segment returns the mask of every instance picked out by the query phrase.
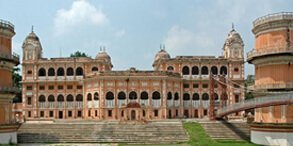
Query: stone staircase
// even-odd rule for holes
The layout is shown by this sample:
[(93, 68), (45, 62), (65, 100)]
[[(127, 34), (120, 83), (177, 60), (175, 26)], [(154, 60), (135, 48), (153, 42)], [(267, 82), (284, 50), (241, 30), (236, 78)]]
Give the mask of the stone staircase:
[(209, 134), (212, 139), (219, 140), (228, 140), (245, 141), (249, 141), (250, 139), (250, 133), (249, 126), (247, 123), (241, 122), (234, 122), (230, 123), (223, 121), (211, 121), (209, 122), (200, 122), (200, 123), (205, 130), (207, 134)]
[(181, 121), (158, 122), (140, 123), (130, 123), (108, 122), (83, 122), (61, 123), (41, 123), (33, 124), (25, 123), (19, 128), (18, 133), (18, 142), (21, 143), (148, 143), (162, 143), (166, 144), (173, 143), (184, 142), (188, 141), (188, 136), (183, 127)]

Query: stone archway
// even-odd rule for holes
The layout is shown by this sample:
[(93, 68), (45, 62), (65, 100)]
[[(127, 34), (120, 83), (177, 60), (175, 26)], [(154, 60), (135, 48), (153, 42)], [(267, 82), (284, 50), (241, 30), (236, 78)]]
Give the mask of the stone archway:
[(139, 103), (135, 102), (132, 102), (128, 103), (126, 107), (127, 109), (127, 117), (128, 117), (127, 119), (132, 121), (137, 120), (141, 120), (141, 117), (142, 109)]

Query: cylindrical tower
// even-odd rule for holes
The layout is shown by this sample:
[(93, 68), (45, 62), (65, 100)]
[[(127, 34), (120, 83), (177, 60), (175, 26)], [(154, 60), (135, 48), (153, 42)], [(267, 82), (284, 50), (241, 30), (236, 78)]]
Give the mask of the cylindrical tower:
[[(287, 13), (281, 12), (283, 13), (270, 14), (259, 18), (254, 21), (252, 31), (255, 36), (255, 48), (247, 54), (247, 61), (255, 65), (255, 94), (256, 98), (262, 96), (270, 94), (272, 92), (287, 92), (293, 90), (293, 12)], [(272, 140), (277, 139), (284, 130), (277, 128), (279, 123), (293, 123), (293, 105), (284, 105), (280, 106), (274, 106), (255, 109), (255, 123), (270, 123), (271, 127), (265, 127), (268, 129), (263, 130), (264, 127), (259, 126), (255, 127), (252, 127), (252, 141), (259, 144), (269, 145), (270, 143), (266, 137), (270, 137)], [(293, 127), (291, 127), (291, 139), (292, 137)], [(286, 137), (282, 138), (286, 140)]]
[(19, 64), (19, 57), (16, 53), (12, 53), (12, 38), (15, 34), (14, 29), (14, 25), (7, 21), (1, 20), (0, 21), (0, 124), (6, 124), (11, 123), (12, 119), (11, 104), (12, 106), (12, 99), (15, 95), (15, 93), (19, 90), (13, 86), (12, 75), (13, 68), (14, 66)]

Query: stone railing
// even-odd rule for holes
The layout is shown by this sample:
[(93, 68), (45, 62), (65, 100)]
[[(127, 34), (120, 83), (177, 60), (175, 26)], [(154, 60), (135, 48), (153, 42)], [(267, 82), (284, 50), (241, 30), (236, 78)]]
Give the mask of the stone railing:
[(55, 102), (48, 102), (48, 107), (51, 108), (55, 108)]
[(46, 102), (39, 102), (38, 104), (38, 108), (47, 108), (47, 106)]
[(119, 100), (118, 98), (117, 103), (118, 101), (118, 106), (119, 108), (123, 106), (126, 106), (126, 99)]
[(146, 106), (146, 107), (149, 106), (149, 100), (148, 99), (146, 100), (141, 99), (140, 102), (140, 104)]
[(262, 17), (257, 18), (253, 23), (253, 27), (255, 27), (261, 24), (266, 23), (271, 21), (282, 20), (292, 20), (293, 18), (293, 12), (279, 12), (281, 13), (276, 13), (267, 15)]
[(174, 101), (172, 100), (167, 100), (167, 106), (169, 107), (173, 107), (174, 103)]
[(0, 86), (0, 93), (13, 93), (20, 92), (20, 89), (16, 87), (10, 87)]
[(19, 62), (19, 55), (17, 53), (13, 52), (13, 54), (5, 54), (1, 53), (0, 55), (0, 59), (5, 60), (10, 60), (18, 64)]
[(66, 108), (74, 108), (74, 102), (73, 101), (69, 102), (70, 101), (66, 102)]
[(175, 107), (179, 107), (180, 105), (180, 101), (178, 100), (174, 100), (174, 105)]
[(13, 32), (14, 30), (14, 25), (8, 21), (0, 19), (0, 27), (4, 27), (12, 30)]
[(65, 106), (64, 102), (57, 102), (57, 107), (60, 108), (64, 108), (64, 104)]
[(268, 55), (282, 53), (293, 53), (293, 47), (289, 47), (283, 46), (285, 47), (280, 47), (270, 48), (269, 46), (267, 50), (266, 48), (260, 49), (258, 50), (254, 49), (247, 53), (247, 60), (251, 60), (252, 58), (264, 55)]
[(210, 103), (210, 101), (208, 100), (203, 100), (202, 103), (204, 109), (207, 109), (209, 107)]
[(83, 102), (81, 101), (79, 101), (75, 103), (76, 108), (83, 108)]
[(99, 101), (94, 101), (94, 108), (98, 108), (99, 106)]
[(114, 108), (114, 100), (105, 100), (106, 104), (106, 108)]
[(256, 89), (280, 89), (289, 88), (293, 88), (293, 83), (291, 82), (287, 83), (268, 83), (259, 85), (255, 85), (253, 86), (255, 90)]
[(198, 100), (196, 101), (192, 101), (192, 107), (197, 108), (201, 107), (200, 106), (200, 101)]
[(183, 107), (186, 108), (190, 108), (191, 102), (190, 100), (184, 100), (183, 103)]
[(159, 99), (155, 100), (157, 99), (153, 99), (152, 102), (152, 106), (155, 107), (160, 107), (161, 105), (161, 100)]

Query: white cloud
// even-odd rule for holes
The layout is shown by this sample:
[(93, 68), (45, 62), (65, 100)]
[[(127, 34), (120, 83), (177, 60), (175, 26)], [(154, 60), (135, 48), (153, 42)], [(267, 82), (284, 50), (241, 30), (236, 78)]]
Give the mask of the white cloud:
[(166, 47), (166, 49), (172, 53), (173, 55), (173, 53), (177, 55), (182, 54), (186, 54), (193, 53), (193, 55), (196, 55), (195, 52), (198, 53), (202, 52), (202, 49), (206, 50), (205, 51), (205, 53), (209, 51), (209, 49), (215, 49), (215, 44), (213, 40), (203, 34), (198, 34), (193, 32), (193, 31), (177, 26), (174, 26), (170, 28), (163, 42), (165, 43)]
[(67, 9), (61, 9), (57, 11), (54, 21), (54, 25), (57, 36), (58, 35), (64, 34), (76, 29), (82, 26), (84, 27), (88, 25), (101, 26), (102, 26), (108, 23), (108, 19), (101, 9), (98, 9), (85, 0), (78, 0), (73, 2), (70, 8), (71, 9), (65, 10)]
[(115, 33), (116, 38), (117, 37), (121, 37), (125, 35), (126, 34), (126, 30), (124, 29), (122, 29), (118, 31)]

